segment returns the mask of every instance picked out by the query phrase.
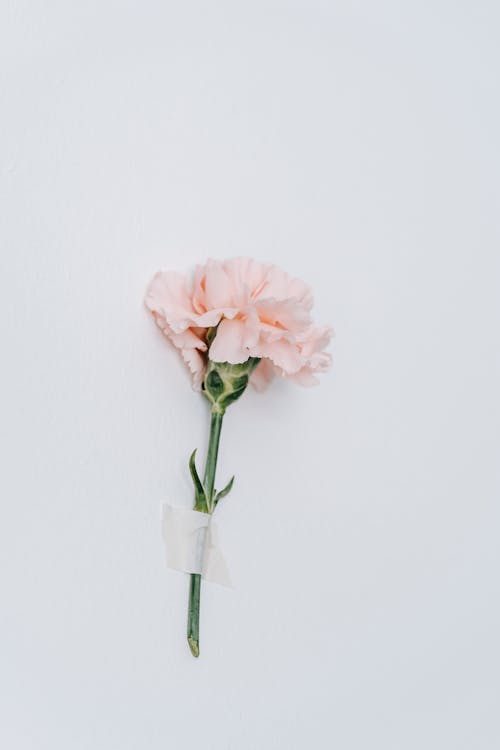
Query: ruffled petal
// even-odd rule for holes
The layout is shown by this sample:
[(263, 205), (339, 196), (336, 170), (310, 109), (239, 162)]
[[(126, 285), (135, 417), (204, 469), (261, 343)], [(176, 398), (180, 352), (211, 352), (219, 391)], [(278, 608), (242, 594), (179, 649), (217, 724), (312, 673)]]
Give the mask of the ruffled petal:
[(202, 355), (198, 349), (190, 348), (180, 350), (182, 357), (186, 363), (192, 375), (192, 380), (193, 388), (198, 391), (201, 390), (201, 386), (205, 375), (206, 367), (206, 359)]
[(301, 386), (306, 387), (311, 387), (319, 384), (319, 380), (313, 373), (310, 368), (304, 367), (296, 373), (289, 375), (285, 376), (287, 380)]
[(272, 362), (268, 359), (262, 359), (252, 373), (250, 377), (249, 381), (256, 391), (261, 392), (265, 390), (270, 385), (276, 374), (276, 369)]
[(192, 280), (176, 272), (160, 272), (155, 275), (147, 291), (146, 304), (159, 326), (180, 352), (192, 372), (195, 388), (200, 386), (206, 369), (208, 329), (217, 327), (217, 334), (211, 345), (209, 355), (214, 361), (225, 361), (235, 364), (244, 362), (250, 357), (258, 357), (262, 360), (250, 378), (256, 388), (262, 388), (277, 374), (304, 385), (316, 383), (315, 373), (322, 372), (330, 367), (331, 357), (325, 350), (329, 343), (332, 333), (328, 327), (314, 327), (311, 320), (312, 297), (309, 287), (300, 280), (293, 278), (277, 267), (248, 258), (234, 258), (223, 261), (209, 260), (205, 265), (196, 267)]
[(185, 276), (176, 272), (158, 272), (153, 278), (147, 291), (145, 303), (150, 310), (164, 318), (173, 330), (182, 331), (188, 326), (183, 322), (190, 319), (194, 313), (189, 292), (188, 283)]
[(290, 374), (297, 372), (304, 364), (297, 347), (294, 343), (283, 338), (277, 341), (270, 342), (262, 339), (258, 343), (252, 350), (251, 355), (262, 358), (266, 357), (285, 373)]
[(263, 324), (286, 331), (297, 333), (304, 331), (310, 326), (311, 322), (309, 311), (305, 306), (292, 299), (280, 300), (272, 298), (268, 298), (255, 301), (255, 306), (260, 320)]
[(217, 362), (228, 362), (234, 364), (242, 363), (249, 359), (250, 354), (248, 349), (244, 343), (246, 330), (244, 321), (237, 319), (231, 320), (225, 319), (219, 324), (215, 338), (210, 347), (209, 355), (211, 360)]
[(268, 264), (263, 264), (251, 258), (238, 257), (225, 261), (224, 265), (227, 274), (230, 279), (233, 286), (233, 299), (235, 305), (246, 306), (257, 297), (265, 284), (269, 270), (273, 267)]
[(314, 301), (309, 287), (302, 281), (298, 279), (290, 277), (285, 271), (275, 266), (271, 266), (267, 268), (265, 284), (264, 283), (255, 299), (263, 299), (271, 297), (279, 300), (294, 299), (300, 304), (304, 305), (309, 311), (312, 307)]
[(226, 272), (222, 263), (214, 260), (208, 260), (205, 271), (205, 303), (207, 310), (224, 307), (233, 307), (233, 300), (232, 296), (233, 288), (231, 281)]

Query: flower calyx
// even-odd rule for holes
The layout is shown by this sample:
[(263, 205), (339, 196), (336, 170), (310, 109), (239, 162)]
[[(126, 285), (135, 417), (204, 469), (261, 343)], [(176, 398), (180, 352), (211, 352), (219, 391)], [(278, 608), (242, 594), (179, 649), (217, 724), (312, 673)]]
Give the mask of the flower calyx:
[(211, 408), (214, 413), (224, 414), (227, 407), (241, 396), (247, 387), (250, 375), (260, 362), (260, 358), (252, 357), (240, 364), (232, 364), (228, 362), (215, 362), (208, 359), (206, 372), (202, 386), (202, 391), (211, 404)]

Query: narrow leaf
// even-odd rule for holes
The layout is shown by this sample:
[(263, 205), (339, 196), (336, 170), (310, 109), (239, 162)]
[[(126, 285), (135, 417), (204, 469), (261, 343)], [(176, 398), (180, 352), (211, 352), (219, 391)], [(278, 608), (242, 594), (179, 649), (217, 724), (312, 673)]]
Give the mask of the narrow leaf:
[(232, 488), (235, 477), (233, 476), (228, 483), (221, 491), (217, 492), (216, 496), (215, 497), (215, 505), (217, 504), (219, 500), (228, 495)]
[(203, 486), (198, 475), (195, 463), (196, 448), (191, 455), (189, 461), (189, 467), (191, 475), (195, 488), (195, 493), (197, 498), (202, 497), (204, 498), (206, 503), (205, 492)]

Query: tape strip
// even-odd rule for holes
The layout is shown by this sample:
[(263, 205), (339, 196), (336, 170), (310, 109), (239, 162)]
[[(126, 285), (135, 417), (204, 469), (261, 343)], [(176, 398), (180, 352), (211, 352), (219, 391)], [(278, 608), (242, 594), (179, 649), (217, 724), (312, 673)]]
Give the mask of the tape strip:
[(162, 532), (166, 547), (166, 553), (167, 565), (171, 568), (189, 573), (200, 573), (205, 580), (227, 586), (232, 586), (228, 568), (222, 552), (219, 546), (217, 526), (211, 515), (198, 511), (162, 504)]

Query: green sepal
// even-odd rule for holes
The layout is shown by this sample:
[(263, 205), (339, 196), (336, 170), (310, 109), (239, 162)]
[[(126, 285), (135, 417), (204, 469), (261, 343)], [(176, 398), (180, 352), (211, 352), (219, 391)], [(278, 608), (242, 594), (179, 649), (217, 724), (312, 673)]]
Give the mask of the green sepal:
[(209, 327), (207, 330), (206, 337), (206, 343), (208, 348), (209, 348), (213, 341), (217, 333), (218, 324), (217, 326)]
[(246, 388), (248, 383), (248, 376), (244, 375), (233, 379), (232, 384), (232, 390), (228, 392), (223, 392), (217, 402), (224, 411), (229, 405), (235, 401), (242, 395)]
[(216, 506), (219, 500), (228, 495), (232, 488), (235, 477), (233, 476), (228, 483), (223, 489), (216, 493), (214, 501), (214, 507)]
[(208, 512), (208, 504), (205, 492), (197, 471), (195, 463), (196, 449), (192, 453), (189, 460), (189, 467), (195, 490), (195, 510), (204, 512)]
[(224, 382), (219, 374), (217, 370), (213, 369), (207, 374), (204, 385), (205, 385), (205, 389), (208, 393), (213, 401), (213, 402), (217, 402), (225, 390)]
[(233, 364), (226, 362), (216, 362), (208, 359), (206, 374), (202, 386), (202, 391), (212, 405), (212, 411), (223, 414), (228, 406), (241, 397), (247, 387), (250, 376), (261, 360), (255, 357), (251, 357), (243, 363)]

